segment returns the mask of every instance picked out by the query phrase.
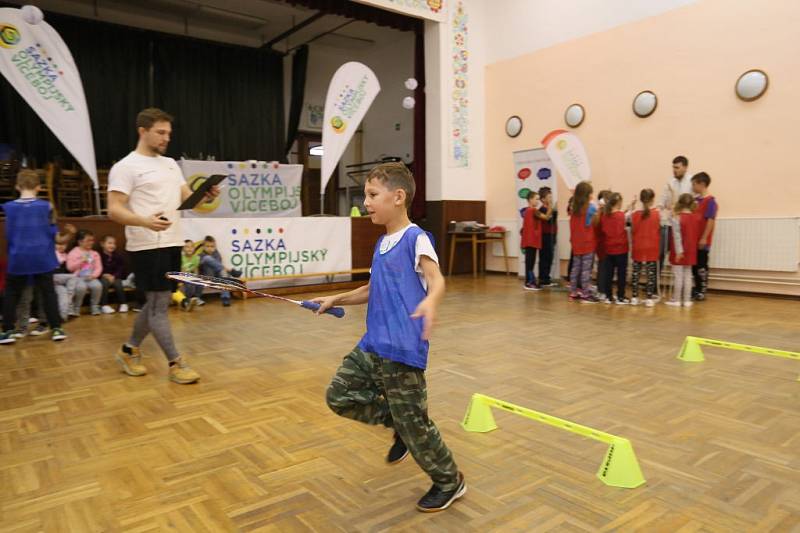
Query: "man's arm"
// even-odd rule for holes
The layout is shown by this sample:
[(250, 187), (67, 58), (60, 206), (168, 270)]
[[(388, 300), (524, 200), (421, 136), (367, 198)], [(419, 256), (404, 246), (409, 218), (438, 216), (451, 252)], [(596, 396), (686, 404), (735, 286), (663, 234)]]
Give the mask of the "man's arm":
[[(219, 185), (213, 185), (205, 195), (205, 202), (210, 202), (214, 200), (220, 193), (220, 189)], [(189, 188), (188, 184), (185, 183), (181, 185), (181, 202), (184, 202), (192, 193), (191, 189)]]
[(108, 209), (109, 217), (114, 221), (122, 225), (145, 227), (154, 231), (163, 231), (169, 228), (172, 223), (167, 220), (163, 220), (159, 217), (163, 215), (163, 212), (159, 212), (147, 217), (138, 215), (129, 209), (128, 204), (128, 195), (119, 191), (108, 191)]

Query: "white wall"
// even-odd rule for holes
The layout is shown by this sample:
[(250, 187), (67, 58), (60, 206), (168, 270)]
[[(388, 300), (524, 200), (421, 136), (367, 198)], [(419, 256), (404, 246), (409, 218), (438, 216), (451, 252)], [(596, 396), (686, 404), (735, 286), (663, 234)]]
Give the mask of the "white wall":
[[(486, 43), (485, 14), (489, 7), (483, 0), (464, 0), (463, 4), (468, 17), (468, 28), (467, 45), (469, 57), (468, 70), (468, 136), (470, 148), (469, 165), (465, 167), (454, 167), (451, 161), (450, 146), (452, 128), (451, 115), (453, 84), (452, 66), (453, 58), (452, 10), (444, 23), (425, 21), (425, 59), (427, 88), (426, 93), (426, 197), (428, 201), (449, 200), (485, 200), (484, 137), (484, 75)], [(450, 8), (456, 5), (452, 2)]]
[[(486, 9), (485, 22), (490, 39), (486, 42), (486, 64), (522, 55), (566, 41), (655, 15), (682, 6), (693, 3), (698, 0), (510, 0), (492, 0), (492, 9)], [(530, 29), (534, 20), (536, 31)], [(674, 31), (681, 32), (680, 25)]]

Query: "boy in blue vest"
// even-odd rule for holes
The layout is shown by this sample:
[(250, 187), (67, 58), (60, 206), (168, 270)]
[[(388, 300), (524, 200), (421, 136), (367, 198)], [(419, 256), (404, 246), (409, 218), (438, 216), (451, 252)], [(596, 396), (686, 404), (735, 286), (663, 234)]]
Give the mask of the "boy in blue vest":
[(407, 212), (415, 192), (414, 179), (404, 164), (399, 162), (378, 165), (366, 176), (364, 205), (373, 223), (386, 226), (386, 233), (377, 242), (373, 256), (370, 281), (367, 285), (343, 294), (315, 299), (320, 305), (318, 314), (335, 305), (354, 305), (367, 303), (367, 331), (358, 344), (344, 359), (327, 390), (327, 405), (338, 415), (369, 424), (381, 424), (394, 430), (394, 443), (388, 453), (387, 463), (398, 463), (410, 453), (418, 464), (432, 478), (433, 486), (417, 503), (417, 509), (424, 512), (443, 511), (466, 492), (466, 484), (436, 426), (428, 417), (425, 372), (429, 345), (428, 340), (438, 306), (444, 294), (445, 286), (429, 234), (410, 222)]
[(6, 282), (6, 290), (3, 306), (3, 331), (0, 335), (0, 344), (9, 344), (15, 342), (14, 332), (17, 304), (26, 285), (33, 284), (43, 299), (45, 312), (53, 341), (65, 340), (66, 335), (62, 329), (53, 277), (53, 272), (59, 265), (55, 250), (56, 227), (53, 221), (52, 207), (49, 202), (36, 198), (41, 186), (39, 177), (33, 170), (23, 170), (18, 173), (16, 187), (20, 194), (20, 198), (5, 203), (1, 206), (6, 216), (5, 227), (8, 250), (8, 264)]

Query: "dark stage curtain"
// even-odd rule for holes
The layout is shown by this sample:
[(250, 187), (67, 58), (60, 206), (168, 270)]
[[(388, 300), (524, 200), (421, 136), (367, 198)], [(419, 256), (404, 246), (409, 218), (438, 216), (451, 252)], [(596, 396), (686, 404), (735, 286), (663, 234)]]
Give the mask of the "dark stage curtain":
[(291, 149), (292, 145), (296, 139), (303, 107), (307, 69), (309, 49), (308, 45), (304, 45), (297, 49), (293, 58), (292, 71), (291, 99), (288, 126), (287, 138), (281, 161), (287, 161), (287, 155)]
[[(44, 17), (61, 35), (69, 47), (78, 67), (84, 87), (92, 125), (98, 167), (107, 167), (130, 152), (136, 144), (135, 117), (137, 112), (151, 105), (161, 107), (175, 116), (174, 132), (168, 155), (178, 158), (184, 152), (192, 156), (211, 154), (219, 159), (236, 160), (254, 159), (277, 160), (283, 156), (284, 137), (282, 61), (280, 56), (269, 51), (215, 43), (49, 13)], [(0, 77), (0, 143), (10, 144), (41, 166), (48, 161), (60, 159), (70, 166), (73, 158), (4, 77)]]

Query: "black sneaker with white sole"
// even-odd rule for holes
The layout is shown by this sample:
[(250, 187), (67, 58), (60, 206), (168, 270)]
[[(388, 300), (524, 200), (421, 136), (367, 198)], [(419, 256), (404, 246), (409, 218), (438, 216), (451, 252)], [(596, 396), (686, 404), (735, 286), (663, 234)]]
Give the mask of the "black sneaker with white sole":
[(394, 438), (395, 440), (389, 451), (387, 455), (387, 463), (392, 464), (398, 463), (404, 459), (409, 453), (408, 449), (399, 435), (395, 431)]
[(438, 512), (446, 509), (456, 500), (463, 496), (466, 492), (467, 488), (463, 475), (460, 471), (458, 474), (458, 484), (456, 488), (450, 491), (443, 491), (434, 484), (428, 492), (421, 498), (417, 504), (417, 509), (422, 512)]

